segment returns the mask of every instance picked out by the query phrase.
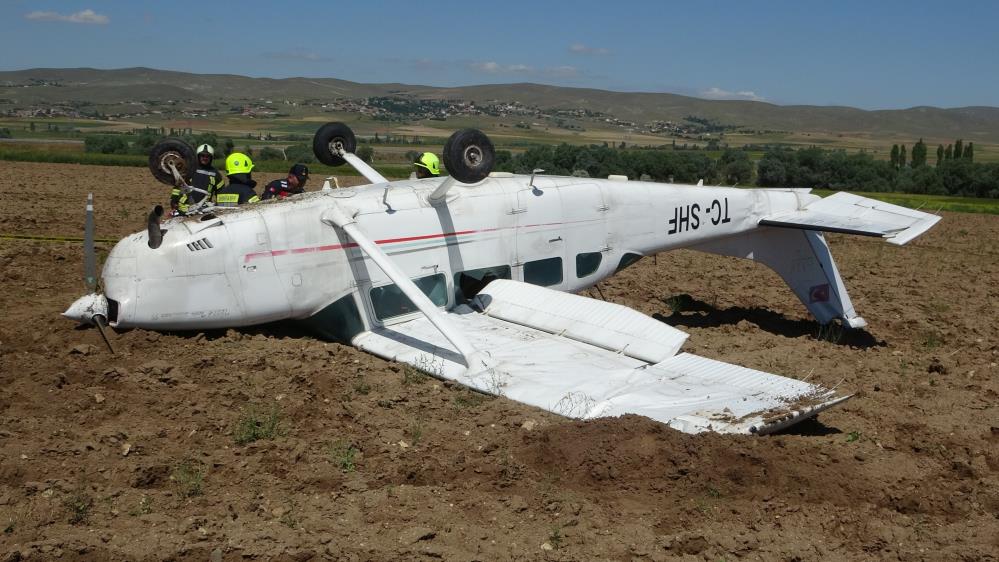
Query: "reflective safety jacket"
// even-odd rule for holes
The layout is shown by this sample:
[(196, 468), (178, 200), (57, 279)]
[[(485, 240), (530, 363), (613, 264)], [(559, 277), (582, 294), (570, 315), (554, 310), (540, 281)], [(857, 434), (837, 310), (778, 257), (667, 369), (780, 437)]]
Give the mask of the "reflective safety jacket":
[[(193, 187), (207, 191), (210, 197), (214, 197), (215, 193), (223, 186), (223, 177), (221, 173), (211, 166), (197, 168), (189, 183)], [(202, 193), (196, 192), (192, 192), (188, 194), (184, 194), (180, 188), (176, 187), (171, 191), (171, 207), (176, 209), (182, 213), (186, 213), (190, 207), (198, 204), (205, 197)]]
[(275, 180), (269, 183), (265, 188), (261, 197), (262, 200), (266, 200), (273, 197), (284, 198), (290, 195), (298, 194), (304, 192), (304, 189), (300, 186), (294, 188), (290, 187), (287, 180), (283, 179), (284, 180)]
[(220, 189), (216, 194), (216, 205), (222, 207), (233, 207), (247, 203), (253, 203), (260, 200), (255, 191), (256, 182), (248, 177), (247, 174), (234, 174), (229, 177), (230, 183), (226, 186)]

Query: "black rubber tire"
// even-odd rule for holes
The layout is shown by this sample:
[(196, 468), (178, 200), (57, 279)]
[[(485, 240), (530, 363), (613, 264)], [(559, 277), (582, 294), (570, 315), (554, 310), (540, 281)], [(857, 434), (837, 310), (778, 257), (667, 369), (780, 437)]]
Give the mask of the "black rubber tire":
[(476, 183), (486, 178), (492, 170), (495, 162), (495, 151), (493, 145), (487, 135), (476, 129), (469, 128), (457, 131), (450, 136), (444, 147), (443, 154), (443, 163), (449, 174), (462, 183)]
[(347, 162), (335, 152), (334, 147), (339, 146), (346, 152), (355, 153), (357, 145), (356, 138), (352, 130), (345, 124), (338, 122), (330, 122), (322, 126), (315, 134), (313, 140), (313, 153), (321, 163), (332, 166), (341, 166)]
[(182, 139), (176, 138), (166, 138), (155, 145), (150, 152), (149, 159), (149, 168), (154, 178), (161, 182), (172, 186), (176, 184), (174, 177), (167, 164), (172, 162), (183, 178), (188, 179), (197, 167), (197, 162), (194, 148)]

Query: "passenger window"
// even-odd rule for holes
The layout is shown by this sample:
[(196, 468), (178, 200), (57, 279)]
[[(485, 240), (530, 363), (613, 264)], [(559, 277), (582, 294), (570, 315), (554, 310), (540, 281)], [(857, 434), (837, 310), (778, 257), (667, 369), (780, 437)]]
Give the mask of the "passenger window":
[(561, 284), (563, 279), (562, 262), (562, 258), (558, 257), (543, 259), (524, 263), (524, 281), (528, 283), (543, 286), (552, 286)]
[(576, 255), (576, 274), (577, 278), (582, 278), (595, 272), (599, 267), (602, 260), (602, 254), (599, 252), (591, 252), (589, 253), (581, 253)]
[[(416, 306), (402, 291), (395, 283), (383, 286), (372, 288), (369, 293), (375, 314), (378, 319), (382, 320), (418, 311)], [(414, 279), (413, 282), (431, 301), (435, 306), (445, 306), (447, 302), (446, 276), (442, 273)]]
[(643, 256), (639, 254), (633, 253), (626, 253), (621, 258), (617, 267), (616, 272), (618, 272), (626, 268), (640, 260)]
[(491, 281), (495, 279), (511, 279), (511, 268), (507, 264), (498, 266), (469, 270), (454, 274), (455, 300), (456, 303), (464, 303), (471, 299)]

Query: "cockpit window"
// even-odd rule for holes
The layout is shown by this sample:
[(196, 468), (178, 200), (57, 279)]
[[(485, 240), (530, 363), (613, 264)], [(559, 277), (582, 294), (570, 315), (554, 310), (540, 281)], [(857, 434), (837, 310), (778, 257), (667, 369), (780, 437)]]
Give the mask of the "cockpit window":
[[(396, 283), (372, 288), (369, 292), (373, 309), (378, 320), (385, 320), (394, 317), (418, 311), (417, 307), (402, 291)], [(445, 306), (448, 300), (446, 278), (442, 273), (419, 278), (413, 280), (414, 284), (437, 306)]]
[(303, 321), (305, 325), (313, 330), (322, 338), (349, 344), (352, 338), (364, 330), (364, 325), (361, 319), (355, 299), (354, 294), (348, 294), (323, 309), (319, 312)]

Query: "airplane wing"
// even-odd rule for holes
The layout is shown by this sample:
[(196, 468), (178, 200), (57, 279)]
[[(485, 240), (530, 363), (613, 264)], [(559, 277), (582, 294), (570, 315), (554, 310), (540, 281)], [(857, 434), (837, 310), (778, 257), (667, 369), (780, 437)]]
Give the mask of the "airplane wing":
[(676, 353), (688, 335), (627, 307), (510, 280), (497, 280), (489, 284), (473, 301), (475, 308), (461, 305), (448, 314), (449, 320), (478, 348), (488, 355), (493, 368), (470, 374), (461, 355), (425, 316), (359, 334), (351, 342), (358, 348), (390, 360), (402, 361), (438, 378), (449, 379), (485, 393), (502, 396), (572, 418), (583, 419), (634, 414), (646, 416), (688, 433), (711, 431), (722, 433), (766, 434), (808, 418), (849, 398), (819, 386), (686, 353)]
[(908, 208), (871, 199), (844, 192), (839, 192), (807, 205), (804, 209), (765, 216), (759, 221), (760, 225), (844, 233), (883, 237), (893, 244), (902, 245), (922, 234), (940, 220), (938, 216)]

